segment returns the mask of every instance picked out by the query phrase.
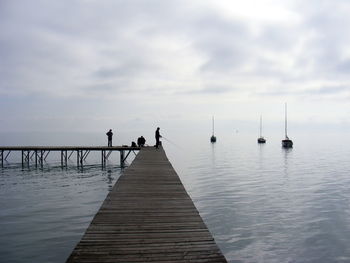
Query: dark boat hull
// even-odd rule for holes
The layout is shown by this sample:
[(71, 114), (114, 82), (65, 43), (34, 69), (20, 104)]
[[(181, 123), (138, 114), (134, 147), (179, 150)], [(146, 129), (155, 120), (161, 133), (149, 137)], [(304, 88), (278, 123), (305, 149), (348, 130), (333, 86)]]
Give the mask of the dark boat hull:
[(257, 142), (260, 143), (266, 143), (266, 140), (263, 138), (261, 137), (257, 139)]
[(293, 146), (293, 141), (289, 139), (284, 139), (286, 140), (282, 140), (282, 147), (285, 148), (292, 148)]
[(210, 140), (212, 143), (216, 142), (216, 137), (215, 136), (211, 136)]

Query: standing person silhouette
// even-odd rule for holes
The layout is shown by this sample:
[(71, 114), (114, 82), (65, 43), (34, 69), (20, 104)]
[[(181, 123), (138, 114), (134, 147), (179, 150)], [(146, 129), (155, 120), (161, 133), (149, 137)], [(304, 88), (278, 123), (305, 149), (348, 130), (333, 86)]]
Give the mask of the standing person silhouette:
[(112, 147), (112, 141), (113, 133), (111, 128), (106, 134), (108, 138), (108, 147)]
[(158, 127), (155, 133), (156, 144), (155, 148), (156, 146), (157, 150), (160, 144), (160, 140), (159, 140), (162, 136), (161, 137), (159, 130), (161, 129)]

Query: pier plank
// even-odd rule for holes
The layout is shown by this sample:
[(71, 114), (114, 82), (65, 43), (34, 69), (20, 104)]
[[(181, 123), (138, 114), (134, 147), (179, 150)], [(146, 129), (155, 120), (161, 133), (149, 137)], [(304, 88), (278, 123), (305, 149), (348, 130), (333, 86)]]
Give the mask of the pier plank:
[(145, 147), (139, 153), (129, 168), (125, 170), (108, 195), (80, 241), (76, 246), (66, 262), (68, 263), (119, 262), (227, 262), (214, 240), (185, 189), (162, 148)]

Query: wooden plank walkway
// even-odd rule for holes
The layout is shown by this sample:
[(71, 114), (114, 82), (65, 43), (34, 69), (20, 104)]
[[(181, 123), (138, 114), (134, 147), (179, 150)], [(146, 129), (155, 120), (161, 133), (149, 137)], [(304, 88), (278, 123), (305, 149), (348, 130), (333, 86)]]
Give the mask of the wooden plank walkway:
[(162, 148), (157, 150), (153, 147), (145, 147), (139, 153), (131, 165), (123, 173), (107, 197), (80, 241), (75, 248), (66, 263), (119, 262), (227, 262), (203, 221), (175, 171)]

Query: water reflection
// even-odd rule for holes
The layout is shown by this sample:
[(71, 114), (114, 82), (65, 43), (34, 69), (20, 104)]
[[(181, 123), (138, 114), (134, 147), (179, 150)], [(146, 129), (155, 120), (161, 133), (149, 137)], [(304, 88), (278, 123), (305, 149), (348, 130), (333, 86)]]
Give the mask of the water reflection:
[(283, 163), (284, 164), (283, 167), (284, 176), (287, 177), (288, 177), (289, 169), (290, 164), (289, 163), (292, 156), (292, 154), (293, 148), (283, 148), (282, 146), (281, 150), (282, 149)]
[(85, 165), (83, 169), (71, 165), (62, 170), (60, 163), (50, 163), (41, 169), (30, 166), (23, 169), (21, 164), (12, 164), (0, 169), (0, 223), (2, 231), (2, 236), (8, 238), (0, 238), (0, 262), (64, 262), (83, 234), (86, 228), (101, 205), (106, 196), (122, 172), (117, 166), (107, 165), (107, 171), (103, 172), (100, 165)]
[[(200, 213), (229, 262), (349, 262), (350, 254), (348, 243), (350, 239), (350, 209), (349, 148), (343, 140), (338, 143), (332, 141), (308, 140), (298, 144), (296, 149), (282, 149), (279, 141), (269, 140), (268, 144), (257, 147), (256, 143), (237, 135), (209, 146), (206, 137), (201, 141), (196, 138), (190, 138), (196, 147), (189, 147), (186, 152), (170, 147), (165, 150), (173, 157), (175, 169), (182, 171), (180, 175)], [(0, 262), (63, 262), (77, 242), (119, 175), (117, 166), (108, 166), (101, 172), (101, 165), (86, 166), (81, 173), (76, 168), (73, 161), (68, 170), (61, 171), (60, 166), (45, 166), (41, 172), (30, 169), (21, 170), (21, 166), (0, 169), (0, 222), (3, 237), (0, 241)]]
[(212, 167), (213, 167), (217, 166), (215, 165), (216, 163), (216, 149), (215, 151), (216, 147), (216, 143), (211, 143), (211, 163)]
[(263, 170), (264, 166), (263, 164), (265, 156), (265, 145), (267, 144), (258, 143), (258, 157), (259, 169), (260, 171)]
[(110, 168), (107, 172), (107, 177), (108, 181), (107, 182), (108, 186), (108, 190), (111, 191), (113, 187), (113, 180), (112, 171)]

